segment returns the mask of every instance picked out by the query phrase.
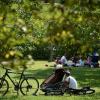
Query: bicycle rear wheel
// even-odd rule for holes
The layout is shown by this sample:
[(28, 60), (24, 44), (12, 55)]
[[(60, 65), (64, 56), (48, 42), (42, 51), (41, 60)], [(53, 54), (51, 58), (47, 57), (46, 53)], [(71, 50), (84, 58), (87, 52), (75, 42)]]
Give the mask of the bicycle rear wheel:
[(8, 91), (9, 87), (8, 81), (2, 78), (0, 78), (0, 96), (4, 96)]
[(95, 93), (95, 90), (91, 89), (89, 89), (85, 91), (85, 94), (91, 94)]
[(81, 95), (91, 94), (95, 93), (95, 90), (91, 89), (88, 89), (86, 90), (83, 89), (79, 91), (78, 94)]
[(39, 88), (39, 83), (37, 79), (33, 77), (27, 77), (29, 78), (24, 78), (26, 79), (22, 80), (20, 87), (20, 90), (23, 95), (36, 95), (37, 92)]

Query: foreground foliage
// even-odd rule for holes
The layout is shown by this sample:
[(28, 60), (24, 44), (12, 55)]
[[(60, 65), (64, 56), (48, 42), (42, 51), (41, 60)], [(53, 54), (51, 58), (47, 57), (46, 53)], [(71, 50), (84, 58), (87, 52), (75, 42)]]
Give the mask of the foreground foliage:
[[(48, 59), (49, 57), (59, 55), (57, 54), (62, 54), (66, 51), (70, 57), (76, 53), (86, 54), (86, 52), (92, 52), (94, 48), (98, 49), (100, 45), (99, 43), (100, 37), (100, 18), (99, 20), (100, 14), (100, 6), (99, 8), (100, 1), (98, 0), (84, 0), (86, 1), (80, 0), (51, 0), (4, 0), (0, 0), (0, 48), (0, 55), (1, 57), (9, 59), (14, 54), (22, 57), (28, 54), (32, 54), (34, 58)], [(14, 52), (13, 54), (9, 52)]]

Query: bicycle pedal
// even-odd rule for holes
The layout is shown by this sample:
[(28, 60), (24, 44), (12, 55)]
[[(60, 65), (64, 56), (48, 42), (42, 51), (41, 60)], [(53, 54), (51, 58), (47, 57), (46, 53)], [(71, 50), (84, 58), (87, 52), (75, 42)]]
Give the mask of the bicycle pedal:
[(33, 96), (37, 96), (37, 94), (32, 94)]

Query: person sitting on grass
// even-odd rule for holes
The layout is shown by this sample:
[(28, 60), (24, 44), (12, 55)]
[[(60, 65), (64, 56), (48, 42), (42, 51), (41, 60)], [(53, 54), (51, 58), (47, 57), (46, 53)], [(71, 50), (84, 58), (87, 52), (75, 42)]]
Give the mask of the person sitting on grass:
[(69, 89), (77, 89), (77, 82), (75, 78), (71, 76), (70, 71), (65, 71), (65, 75), (63, 79), (64, 84), (64, 88), (65, 87)]
[(84, 64), (86, 65), (84, 66), (89, 66), (90, 68), (92, 61), (91, 62), (92, 59), (91, 54), (89, 54), (88, 53), (87, 58)]
[(49, 76), (46, 80), (44, 80), (40, 87), (41, 87), (42, 91), (44, 91), (49, 88), (54, 88), (55, 85), (53, 84), (55, 84), (62, 81), (64, 74), (64, 69), (62, 64), (60, 64), (60, 61), (56, 66), (54, 70), (54, 73)]
[(64, 54), (61, 58), (60, 60), (63, 65), (63, 66), (67, 66), (67, 61), (66, 54)]
[(84, 62), (81, 57), (80, 57), (77, 63), (76, 62), (76, 67), (83, 67), (84, 66)]
[(53, 62), (55, 62), (54, 67), (55, 67), (60, 63), (61, 65), (60, 57), (58, 57), (60, 56), (56, 57), (55, 61)]
[(92, 56), (92, 62), (91, 67), (99, 67), (99, 62), (98, 64), (99, 60), (99, 55), (95, 50)]

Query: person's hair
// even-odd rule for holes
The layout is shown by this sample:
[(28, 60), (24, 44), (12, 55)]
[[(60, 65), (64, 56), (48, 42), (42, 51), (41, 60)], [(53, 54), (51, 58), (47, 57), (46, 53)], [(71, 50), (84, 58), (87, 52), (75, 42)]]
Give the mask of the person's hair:
[(65, 73), (68, 77), (70, 75), (70, 71), (65, 71)]

